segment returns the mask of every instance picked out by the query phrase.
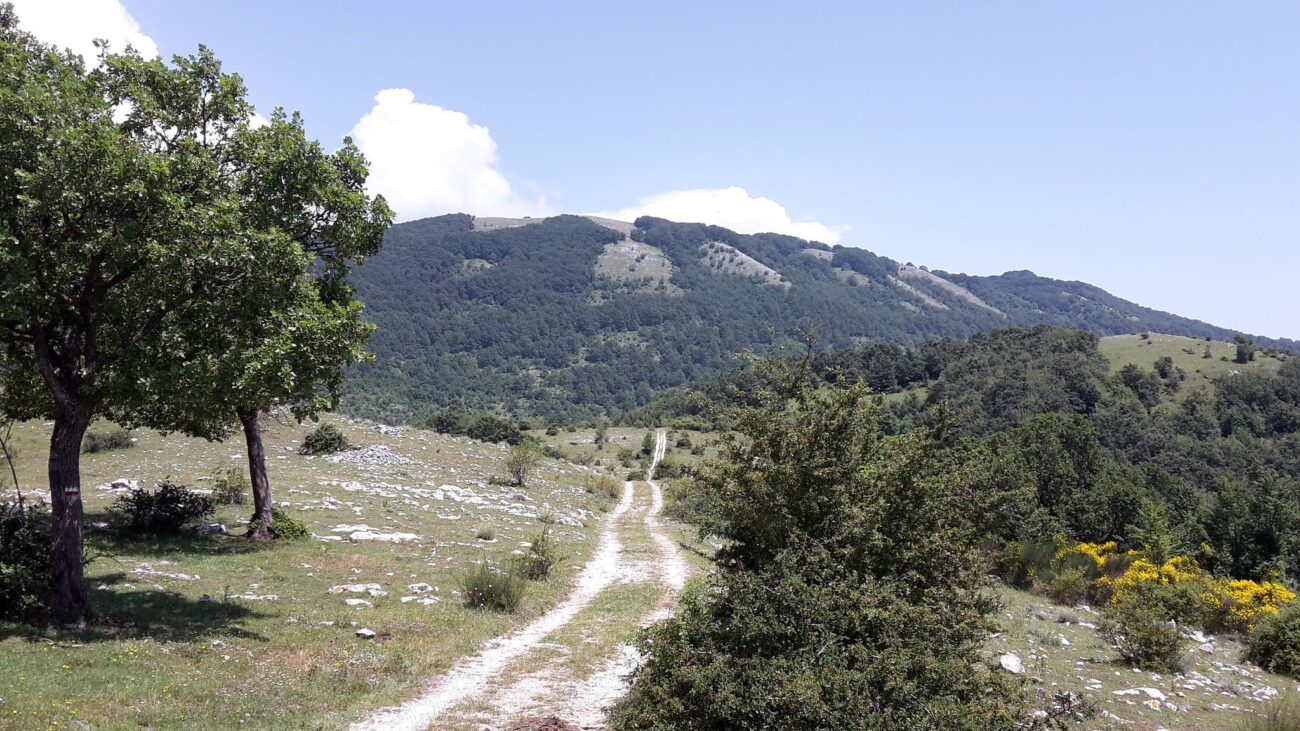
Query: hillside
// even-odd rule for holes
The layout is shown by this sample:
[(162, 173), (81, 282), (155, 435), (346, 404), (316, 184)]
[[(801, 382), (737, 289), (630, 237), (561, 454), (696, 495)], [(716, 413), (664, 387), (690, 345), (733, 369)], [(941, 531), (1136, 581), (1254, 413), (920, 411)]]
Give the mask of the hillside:
[[(539, 219), (476, 218), (450, 215), (401, 224), (390, 229), (383, 250), (355, 272), (353, 280), (378, 330), (370, 344), (377, 361), (354, 372), (343, 406), (353, 414), (393, 421), (406, 421), (434, 407), (500, 410), (558, 420), (591, 417), (638, 408), (669, 388), (708, 379), (735, 366), (737, 353), (781, 351), (814, 332), (821, 347), (846, 346), (865, 341), (917, 345), (939, 338), (958, 338), (1013, 325), (1047, 324), (1078, 327), (1102, 335), (1150, 332), (1230, 341), (1236, 332), (1127, 302), (1088, 284), (1047, 279), (1022, 270), (985, 278), (928, 270), (852, 247), (832, 246), (776, 234), (741, 235), (719, 227), (643, 218), (633, 224), (574, 216)], [(1260, 344), (1296, 347), (1298, 343), (1259, 338)]]

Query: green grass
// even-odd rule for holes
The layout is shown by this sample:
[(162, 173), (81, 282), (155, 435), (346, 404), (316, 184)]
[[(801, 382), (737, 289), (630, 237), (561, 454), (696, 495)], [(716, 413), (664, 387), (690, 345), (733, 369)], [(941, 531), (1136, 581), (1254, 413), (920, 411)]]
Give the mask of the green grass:
[[(527, 489), (488, 485), (488, 478), (501, 472), (502, 448), (415, 430), (384, 434), (365, 424), (334, 420), (354, 444), (386, 447), (412, 463), (382, 466), (330, 462), (295, 452), (308, 428), (272, 425), (267, 437), (268, 468), (278, 502), (289, 514), (305, 520), (315, 535), (345, 536), (330, 529), (341, 524), (365, 524), (384, 532), (414, 532), (421, 540), (400, 544), (310, 540), (266, 545), (242, 539), (249, 506), (221, 506), (214, 519), (228, 526), (233, 535), (133, 539), (106, 528), (88, 528), (89, 576), (99, 620), (80, 632), (0, 623), (0, 728), (209, 728), (344, 728), (367, 710), (398, 701), (488, 639), (533, 618), (566, 596), (567, 584), (594, 549), (599, 498), (583, 493), (578, 468), (548, 459)], [(244, 461), (242, 440), (219, 444), (137, 431), (137, 448), (83, 456), (82, 473), (88, 525), (103, 521), (112, 496), (94, 485), (125, 477), (150, 486), (165, 476), (204, 489), (210, 476)], [(533, 582), (518, 615), (465, 609), (458, 594), (463, 573), (481, 557), (502, 557), (539, 529), (537, 516), (549, 510), (557, 517), (551, 533), (570, 559), (559, 566), (550, 582)], [(35, 486), (43, 483), (48, 426), (32, 423), (17, 427), (20, 477)], [(378, 583), (388, 595), (327, 594), (329, 587), (351, 583)], [(489, 505), (456, 500), (448, 484), (488, 499)], [(400, 603), (402, 596), (437, 597), (436, 604)], [(493, 529), (496, 543), (475, 540), (475, 530)], [(406, 586), (426, 582), (438, 590), (416, 595)], [(354, 631), (363, 627), (376, 631), (377, 640), (359, 640)], [(373, 608), (345, 606), (347, 596), (371, 601)], [(31, 485), (28, 495), (46, 491)]]
[[(1284, 694), (1296, 690), (1297, 681), (1265, 672), (1242, 661), (1243, 646), (1239, 637), (1217, 636), (1212, 655), (1199, 651), (1191, 644), (1186, 676), (1136, 671), (1119, 663), (1117, 653), (1100, 638), (1095, 630), (1078, 623), (1066, 624), (1058, 621), (1062, 616), (1097, 625), (1098, 615), (1080, 609), (1055, 606), (1046, 598), (1002, 587), (996, 592), (1004, 607), (999, 616), (1001, 631), (986, 643), (989, 661), (995, 664), (997, 656), (1010, 651), (1022, 659), (1031, 688), (1073, 692), (1123, 721), (1099, 716), (1082, 728), (1151, 731), (1162, 728), (1203, 731), (1237, 731), (1242, 723), (1256, 718), (1269, 708), (1265, 698), (1252, 696), (1256, 688), (1271, 687)], [(1154, 710), (1140, 704), (1149, 697), (1116, 695), (1115, 691), (1152, 687), (1164, 693), (1179, 710)], [(1209, 682), (1203, 687), (1195, 687), (1196, 672)]]
[[(558, 449), (567, 457), (576, 461), (585, 462), (616, 476), (621, 481), (628, 470), (648, 462), (648, 458), (640, 454), (642, 439), (649, 428), (610, 427), (607, 431), (607, 442), (601, 450), (596, 449), (594, 442), (595, 432), (594, 428), (580, 428), (573, 432), (561, 428), (555, 436), (546, 436), (540, 429), (530, 432), (545, 443)], [(692, 465), (717, 456), (717, 434), (690, 430), (669, 430), (668, 448), (665, 456), (666, 460), (686, 465)], [(693, 455), (689, 449), (676, 447), (677, 438), (686, 434), (694, 445), (705, 445), (704, 455)], [(622, 450), (631, 450), (633, 454), (630, 466), (625, 466), (620, 460), (619, 455)]]
[[(1099, 350), (1109, 361), (1111, 372), (1117, 372), (1130, 363), (1150, 371), (1157, 359), (1166, 356), (1171, 358), (1176, 366), (1186, 371), (1189, 376), (1174, 399), (1180, 400), (1197, 387), (1208, 388), (1214, 378), (1236, 371), (1261, 370), (1276, 371), (1282, 361), (1261, 352), (1256, 354), (1256, 360), (1246, 364), (1235, 364), (1236, 346), (1230, 343), (1179, 336), (1151, 334), (1145, 339), (1140, 335), (1120, 335), (1101, 338)], [(1203, 358), (1206, 346), (1210, 348), (1211, 358)]]

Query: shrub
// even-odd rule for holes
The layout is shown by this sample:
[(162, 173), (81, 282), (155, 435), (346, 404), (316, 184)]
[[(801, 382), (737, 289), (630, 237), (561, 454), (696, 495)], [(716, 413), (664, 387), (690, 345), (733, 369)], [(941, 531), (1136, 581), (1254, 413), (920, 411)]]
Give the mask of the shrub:
[(626, 481), (640, 481), (646, 479), (646, 471), (643, 469), (636, 469), (627, 473), (625, 477)]
[(529, 580), (540, 581), (548, 578), (552, 569), (567, 557), (561, 553), (556, 542), (552, 539), (549, 527), (544, 529), (531, 540), (531, 544), (526, 552), (518, 558), (519, 569)]
[(50, 589), (49, 561), (52, 539), (49, 514), (44, 508), (36, 507), (24, 508), (12, 503), (0, 503), (0, 617), (13, 620), (38, 621), (47, 615)]
[(463, 591), (465, 606), (472, 608), (485, 608), (500, 612), (513, 613), (520, 607), (527, 590), (528, 580), (519, 569), (516, 561), (504, 569), (492, 562), (485, 561), (478, 564), (464, 576)]
[(87, 454), (129, 448), (136, 446), (129, 430), (119, 427), (115, 427), (110, 429), (98, 431), (90, 431), (84, 436), (82, 444), (82, 452)]
[(109, 510), (115, 521), (124, 530), (131, 533), (165, 535), (178, 533), (185, 526), (199, 521), (213, 513), (214, 505), (212, 500), (181, 485), (165, 480), (160, 482), (156, 491), (137, 489), (119, 497)]
[(334, 454), (349, 449), (349, 443), (345, 436), (332, 424), (321, 424), (305, 437), (299, 449), (299, 454), (313, 456)]
[(611, 476), (606, 474), (594, 475), (588, 474), (584, 479), (584, 491), (589, 494), (600, 496), (611, 500), (618, 499), (620, 492), (620, 483)]
[(1099, 630), (1103, 638), (1114, 647), (1127, 664), (1143, 669), (1162, 672), (1178, 672), (1183, 664), (1183, 653), (1185, 642), (1177, 625), (1170, 623), (1161, 608), (1147, 603), (1140, 592), (1119, 596), (1117, 601), (1103, 609), (1103, 617)]
[(250, 486), (245, 474), (241, 469), (230, 467), (214, 476), (212, 482), (211, 497), (214, 503), (220, 505), (243, 505), (247, 503)]
[(677, 440), (675, 446), (681, 449), (692, 449), (693, 445), (689, 435), (683, 434)]
[(1285, 696), (1272, 700), (1260, 713), (1252, 714), (1241, 720), (1238, 725), (1239, 731), (1300, 731), (1300, 701), (1294, 696)]
[(515, 421), (491, 415), (482, 415), (472, 420), (464, 434), (474, 439), (490, 443), (499, 443), (504, 442), (511, 445), (519, 444), (522, 440), (524, 435)]
[(505, 459), (505, 469), (513, 484), (520, 487), (526, 486), (529, 477), (541, 463), (543, 456), (543, 450), (536, 440), (529, 438), (521, 441), (510, 448)]
[(478, 529), (475, 539), (483, 541), (491, 541), (495, 540), (496, 536), (495, 530), (491, 528), (486, 527)]
[[(311, 537), (311, 531), (304, 521), (293, 518), (277, 507), (272, 507), (272, 520), (268, 530), (272, 539), (291, 541), (305, 539)], [(247, 529), (250, 534), (257, 529), (257, 519), (254, 515), (249, 521)]]
[(549, 426), (544, 433), (548, 436), (558, 436), (559, 432), (558, 428), (554, 426)]
[(1262, 621), (1251, 634), (1246, 657), (1250, 661), (1269, 671), (1293, 677), (1300, 678), (1300, 605), (1293, 604), (1280, 611), (1277, 615)]
[(1078, 568), (1068, 568), (1056, 574), (1048, 584), (1048, 593), (1055, 602), (1066, 604), (1077, 604), (1084, 600), (1087, 596), (1091, 583), (1084, 571)]

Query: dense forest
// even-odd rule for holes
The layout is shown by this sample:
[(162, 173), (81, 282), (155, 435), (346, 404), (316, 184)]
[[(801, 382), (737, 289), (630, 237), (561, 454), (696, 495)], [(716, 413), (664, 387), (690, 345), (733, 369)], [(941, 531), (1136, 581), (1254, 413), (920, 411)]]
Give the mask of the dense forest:
[[(918, 348), (871, 345), (816, 354), (807, 372), (822, 386), (868, 385), (881, 401), (883, 430), (902, 435), (941, 419), (951, 425), (952, 438), (995, 454), (1005, 494), (1022, 495), (996, 523), (1000, 541), (1050, 541), (1056, 536), (1137, 548), (1144, 507), (1158, 503), (1173, 531), (1173, 544), (1215, 574), (1239, 578), (1296, 577), (1300, 565), (1300, 357), (1272, 350), (1277, 367), (1229, 368), (1203, 386), (1187, 386), (1187, 373), (1164, 357), (1114, 370), (1099, 349), (1099, 337), (1081, 330), (1042, 326), (1001, 330), (962, 340), (939, 340)], [(744, 402), (756, 390), (753, 370), (741, 370), (696, 389), (682, 389), (629, 416), (633, 422), (661, 422), (717, 428), (714, 404)], [(1252, 361), (1255, 351), (1243, 345), (1240, 358)]]
[[(382, 251), (355, 271), (352, 280), (378, 328), (370, 344), (376, 360), (353, 371), (343, 408), (360, 416), (406, 422), (436, 408), (449, 406), (566, 421), (623, 413), (641, 407), (673, 387), (703, 381), (735, 368), (739, 353), (777, 354), (797, 349), (807, 333), (816, 333), (820, 348), (842, 348), (866, 342), (919, 346), (940, 338), (958, 339), (1011, 325), (1056, 324), (1107, 334), (1153, 331), (1226, 340), (1235, 332), (1134, 305), (1086, 284), (1045, 279), (1023, 271), (985, 278), (933, 273), (850, 247), (833, 247), (777, 234), (740, 235), (720, 227), (641, 218), (630, 235), (578, 216), (561, 216), (508, 227), (478, 228), (470, 215), (451, 215), (400, 224), (389, 231)], [(662, 280), (609, 277), (599, 271), (598, 258), (621, 241), (661, 253), (671, 264), (670, 275)], [(1292, 346), (1296, 343), (1260, 340), (1263, 344)]]

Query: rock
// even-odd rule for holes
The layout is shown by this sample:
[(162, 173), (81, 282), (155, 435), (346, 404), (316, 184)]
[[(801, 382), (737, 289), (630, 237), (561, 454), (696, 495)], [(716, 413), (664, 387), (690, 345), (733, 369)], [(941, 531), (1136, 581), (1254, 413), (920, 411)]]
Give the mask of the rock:
[(999, 657), (999, 664), (1001, 668), (1013, 674), (1024, 674), (1024, 667), (1023, 663), (1019, 657), (1013, 653), (1006, 653)]
[(352, 584), (334, 585), (327, 590), (327, 594), (356, 593), (363, 593), (382, 590), (382, 585), (375, 583), (358, 583)]
[(372, 639), (377, 635), (374, 631), (366, 628), (362, 628), (357, 630), (355, 634), (358, 638), (367, 639)]
[(227, 529), (223, 524), (217, 523), (212, 523), (199, 526), (197, 531), (202, 534), (218, 534), (223, 535), (227, 534)]
[(216, 601), (209, 595), (205, 593), (200, 597), (199, 602), (205, 604), (212, 604)]
[(1209, 642), (1205, 642), (1198, 646), (1198, 650), (1203, 653), (1208, 654), (1212, 654), (1215, 652), (1215, 648), (1214, 644)]
[(215, 649), (220, 649), (225, 647), (224, 642), (220, 640), (213, 640), (210, 644), (210, 648)]
[[(1140, 695), (1144, 694), (1155, 701), (1162, 701), (1166, 700), (1166, 695), (1161, 691), (1157, 689), (1148, 687), (1141, 687), (1132, 689), (1113, 691), (1113, 695), (1126, 696)], [(1157, 702), (1157, 710), (1159, 705)]]
[(140, 489), (138, 480), (119, 478), (108, 483), (104, 483), (96, 486), (96, 489), (108, 491), (128, 491)]
[(346, 606), (355, 607), (366, 607), (373, 608), (374, 604), (367, 600), (356, 598), (346, 598), (344, 601)]
[(417, 594), (428, 593), (433, 591), (433, 587), (427, 583), (421, 582), (419, 583), (409, 584), (407, 588), (411, 592)]
[(366, 541), (372, 541), (390, 543), (400, 543), (420, 540), (418, 536), (414, 534), (397, 532), (393, 533), (383, 533), (372, 531), (358, 531), (350, 534), (349, 539), (355, 542)]

